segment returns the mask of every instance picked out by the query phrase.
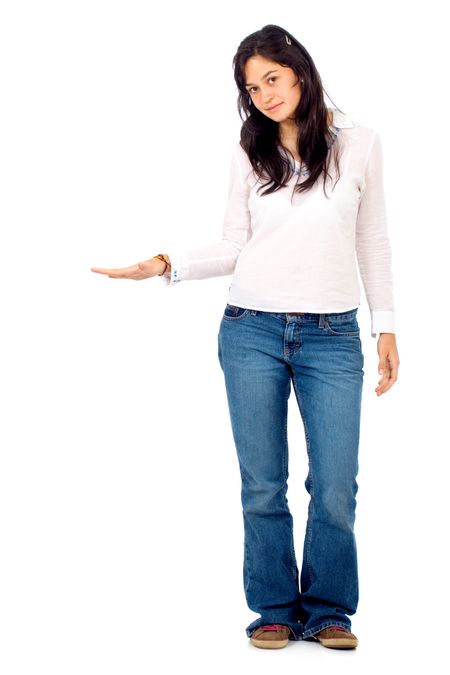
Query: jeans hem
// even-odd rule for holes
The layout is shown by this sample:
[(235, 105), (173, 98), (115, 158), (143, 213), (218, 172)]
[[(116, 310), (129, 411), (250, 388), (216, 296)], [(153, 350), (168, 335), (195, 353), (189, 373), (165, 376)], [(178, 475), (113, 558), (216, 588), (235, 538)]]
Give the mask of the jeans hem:
[(281, 625), (285, 625), (289, 627), (291, 631), (289, 638), (291, 640), (301, 640), (302, 638), (303, 627), (301, 623), (289, 622), (285, 620), (273, 621), (260, 618), (262, 619), (258, 620), (247, 626), (246, 631), (247, 637), (251, 637), (252, 633), (258, 628), (264, 625), (270, 624), (277, 623)]
[(309, 629), (304, 631), (303, 635), (303, 639), (306, 639), (318, 633), (322, 630), (329, 627), (333, 626), (337, 626), (343, 628), (347, 630), (351, 630), (351, 624), (341, 622), (337, 621), (328, 620), (320, 624)]

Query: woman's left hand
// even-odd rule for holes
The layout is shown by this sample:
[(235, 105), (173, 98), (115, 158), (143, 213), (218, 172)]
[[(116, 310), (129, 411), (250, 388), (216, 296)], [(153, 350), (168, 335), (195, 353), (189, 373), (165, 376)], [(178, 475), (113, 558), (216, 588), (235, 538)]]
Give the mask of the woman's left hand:
[(396, 381), (398, 376), (398, 369), (400, 362), (396, 342), (396, 336), (392, 333), (380, 333), (377, 344), (377, 349), (379, 357), (378, 371), (382, 376), (378, 383), (379, 385), (375, 390), (378, 397), (390, 389)]

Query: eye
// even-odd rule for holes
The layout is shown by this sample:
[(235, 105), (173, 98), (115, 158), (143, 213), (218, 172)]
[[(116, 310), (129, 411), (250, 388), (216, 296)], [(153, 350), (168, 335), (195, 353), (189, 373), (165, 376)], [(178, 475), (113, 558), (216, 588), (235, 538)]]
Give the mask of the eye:
[[(276, 76), (270, 76), (272, 77), (268, 78), (268, 81), (272, 80), (276, 80), (279, 78)], [(251, 87), (246, 90), (250, 93), (252, 93), (252, 89), (255, 89), (255, 87)]]

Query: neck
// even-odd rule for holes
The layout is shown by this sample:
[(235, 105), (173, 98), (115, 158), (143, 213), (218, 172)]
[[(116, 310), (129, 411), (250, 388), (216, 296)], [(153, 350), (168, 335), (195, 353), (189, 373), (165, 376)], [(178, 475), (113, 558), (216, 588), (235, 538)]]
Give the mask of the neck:
[[(279, 138), (283, 144), (289, 144), (289, 142), (296, 144), (298, 140), (299, 132), (299, 127), (296, 122), (294, 117), (285, 120), (279, 123)], [(327, 121), (328, 125), (331, 125), (333, 120), (333, 115), (330, 109), (327, 114)]]
[(284, 121), (279, 123), (279, 138), (283, 144), (291, 142), (297, 143), (299, 132), (299, 127), (296, 122), (294, 118), (289, 118)]

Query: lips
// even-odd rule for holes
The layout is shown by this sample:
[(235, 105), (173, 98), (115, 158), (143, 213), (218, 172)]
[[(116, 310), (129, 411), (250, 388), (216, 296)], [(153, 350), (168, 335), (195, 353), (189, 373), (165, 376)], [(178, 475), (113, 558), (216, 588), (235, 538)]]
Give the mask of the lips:
[(275, 106), (272, 107), (267, 109), (267, 111), (271, 111), (277, 108), (281, 105), (281, 101), (280, 103), (275, 105)]

